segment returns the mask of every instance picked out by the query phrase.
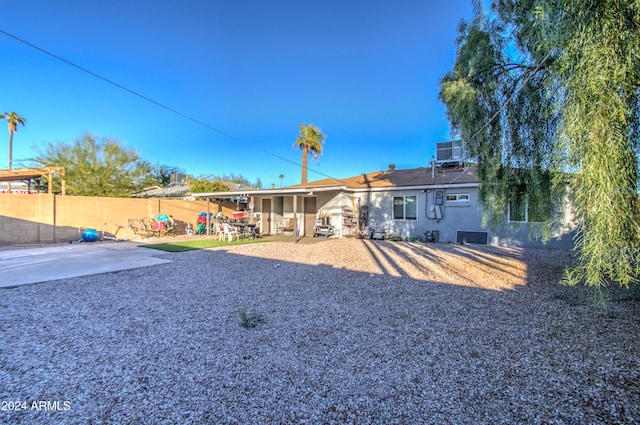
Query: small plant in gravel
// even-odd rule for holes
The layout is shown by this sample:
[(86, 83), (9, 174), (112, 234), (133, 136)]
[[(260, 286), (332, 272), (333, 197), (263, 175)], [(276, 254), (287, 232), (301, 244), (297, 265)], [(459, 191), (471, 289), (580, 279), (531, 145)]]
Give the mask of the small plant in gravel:
[(263, 315), (261, 313), (254, 311), (248, 312), (245, 307), (241, 307), (238, 312), (240, 319), (240, 325), (245, 328), (248, 329), (256, 327), (257, 325), (265, 322)]

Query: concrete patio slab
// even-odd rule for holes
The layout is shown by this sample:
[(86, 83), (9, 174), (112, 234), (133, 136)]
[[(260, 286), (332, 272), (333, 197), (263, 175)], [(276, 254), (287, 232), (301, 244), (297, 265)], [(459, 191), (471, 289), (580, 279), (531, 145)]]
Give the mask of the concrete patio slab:
[(113, 242), (108, 242), (44, 245), (36, 247), (24, 247), (0, 250), (0, 288), (10, 287), (20, 285), (123, 270), (149, 266), (171, 262), (165, 258), (153, 257), (160, 252), (140, 247), (140, 242), (131, 241)]

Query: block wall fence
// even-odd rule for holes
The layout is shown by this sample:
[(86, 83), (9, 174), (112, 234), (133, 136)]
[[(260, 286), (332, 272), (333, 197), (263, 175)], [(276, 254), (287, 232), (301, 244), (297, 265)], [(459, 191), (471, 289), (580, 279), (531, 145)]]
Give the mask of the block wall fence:
[(186, 225), (190, 224), (194, 228), (199, 214), (208, 210), (214, 214), (221, 211), (228, 217), (236, 210), (236, 204), (201, 201), (173, 200), (158, 198), (148, 198), (144, 199), (66, 196), (42, 193), (33, 195), (4, 194), (0, 195), (0, 245), (66, 242), (80, 240), (80, 230), (92, 228), (111, 236), (122, 237), (133, 238), (133, 234), (126, 227), (128, 219), (154, 217), (161, 213), (173, 216), (177, 224), (177, 234), (184, 233)]

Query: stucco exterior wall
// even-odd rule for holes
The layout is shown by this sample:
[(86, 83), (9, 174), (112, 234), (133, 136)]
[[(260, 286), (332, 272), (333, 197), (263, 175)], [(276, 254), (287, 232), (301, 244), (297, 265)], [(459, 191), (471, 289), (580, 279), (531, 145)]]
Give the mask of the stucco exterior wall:
[[(508, 224), (505, 228), (494, 231), (482, 227), (482, 217), (483, 211), (477, 187), (454, 187), (450, 188), (437, 189), (443, 191), (443, 201), (440, 206), (441, 218), (436, 218), (431, 208), (435, 206), (434, 197), (436, 189), (401, 190), (387, 191), (376, 191), (359, 194), (359, 198), (366, 201), (363, 205), (369, 205), (369, 220), (373, 219), (377, 227), (385, 229), (394, 229), (401, 237), (418, 236), (425, 242), (425, 231), (439, 231), (439, 242), (446, 243), (457, 243), (458, 232), (486, 232), (489, 245), (498, 245), (528, 247), (542, 247), (558, 249), (572, 249), (574, 245), (575, 225), (572, 220), (571, 211), (565, 211), (567, 220), (554, 235), (552, 239), (545, 244), (540, 240), (531, 236), (530, 229), (537, 224), (523, 223)], [(398, 220), (393, 218), (393, 200), (394, 196), (417, 196), (417, 220)], [(447, 201), (447, 195), (468, 195), (469, 202)]]
[[(369, 219), (375, 221), (376, 226), (385, 229), (394, 229), (401, 237), (417, 236), (425, 242), (425, 231), (439, 231), (439, 241), (455, 243), (457, 230), (472, 231), (487, 231), (481, 227), (482, 212), (479, 206), (477, 188), (467, 188), (439, 189), (443, 191), (443, 204), (436, 205), (434, 199), (435, 189), (398, 190), (368, 193), (363, 197), (369, 201), (363, 205), (369, 205)], [(417, 196), (417, 218), (412, 220), (393, 219), (393, 198), (401, 196)], [(465, 194), (469, 196), (469, 202), (446, 202), (446, 194)], [(440, 218), (437, 218), (432, 207), (440, 207)]]
[[(477, 183), (466, 183), (457, 185), (417, 187), (404, 189), (398, 188), (359, 190), (342, 189), (315, 191), (313, 195), (297, 195), (298, 223), (300, 234), (304, 234), (304, 196), (312, 196), (316, 198), (316, 214), (314, 219), (324, 215), (329, 215), (331, 224), (336, 228), (335, 237), (352, 234), (344, 229), (343, 208), (350, 208), (357, 219), (359, 205), (368, 207), (367, 225), (373, 219), (377, 227), (384, 229), (393, 229), (402, 237), (417, 236), (421, 241), (426, 242), (425, 232), (438, 232), (438, 243), (458, 243), (458, 237), (467, 232), (466, 244), (471, 240), (467, 231), (486, 240), (488, 244), (527, 247), (548, 247), (560, 249), (572, 249), (576, 225), (572, 220), (573, 214), (569, 211), (565, 211), (567, 219), (564, 225), (559, 229), (554, 238), (545, 245), (539, 240), (531, 237), (530, 229), (537, 224), (522, 223), (510, 224), (498, 231), (483, 228), (482, 223), (483, 208), (480, 201)], [(260, 198), (272, 198), (272, 223), (276, 223), (279, 219), (293, 217), (293, 195), (283, 190), (282, 194), (263, 196), (255, 195), (257, 212), (262, 214)], [(394, 219), (393, 200), (397, 196), (415, 196), (417, 200), (417, 215), (415, 220)], [(436, 192), (441, 192), (441, 202), (437, 202)], [(275, 233), (275, 226), (270, 230)]]

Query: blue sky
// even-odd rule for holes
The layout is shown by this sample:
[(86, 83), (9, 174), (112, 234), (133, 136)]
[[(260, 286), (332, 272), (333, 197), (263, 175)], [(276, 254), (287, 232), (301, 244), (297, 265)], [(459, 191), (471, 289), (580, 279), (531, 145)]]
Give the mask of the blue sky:
[[(14, 168), (25, 164), (46, 142), (73, 141), (87, 132), (97, 137), (111, 137), (136, 150), (143, 159), (185, 169), (188, 174), (242, 175), (252, 181), (259, 178), (265, 187), (280, 184), (279, 174), (284, 174), (283, 186), (300, 183), (301, 152), (293, 148), (300, 123), (315, 123), (327, 136), (320, 162), (310, 160), (309, 180), (331, 177), (342, 178), (386, 168), (392, 162), (399, 168), (425, 167), (435, 151), (435, 143), (451, 138), (444, 107), (437, 99), (440, 78), (453, 67), (456, 32), (459, 21), (472, 17), (472, 0), (396, 0), (392, 1), (336, 0), (311, 1), (297, 0), (171, 1), (167, 0), (53, 1), (16, 1), (0, 15), (0, 29), (207, 125), (202, 125), (171, 112), (0, 33), (0, 112), (15, 111), (28, 120), (14, 136)], [(0, 131), (0, 165), (6, 167), (8, 155), (8, 132)]]

